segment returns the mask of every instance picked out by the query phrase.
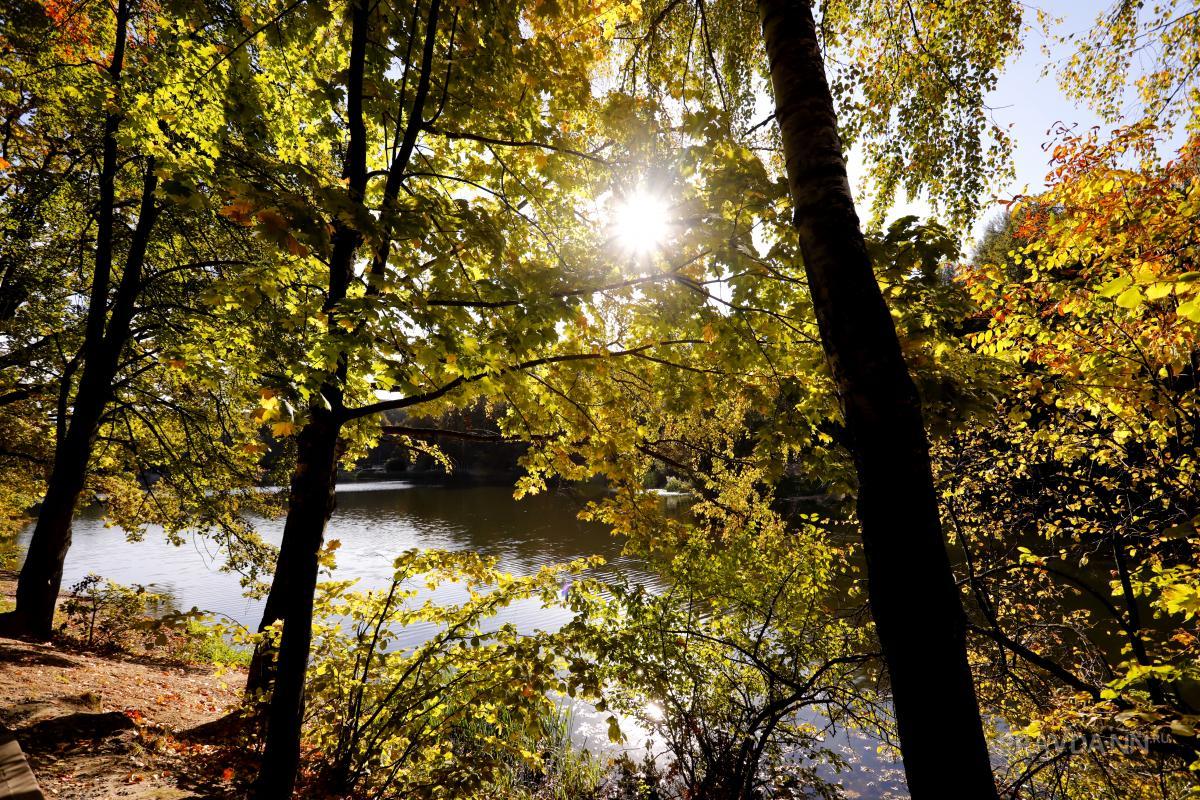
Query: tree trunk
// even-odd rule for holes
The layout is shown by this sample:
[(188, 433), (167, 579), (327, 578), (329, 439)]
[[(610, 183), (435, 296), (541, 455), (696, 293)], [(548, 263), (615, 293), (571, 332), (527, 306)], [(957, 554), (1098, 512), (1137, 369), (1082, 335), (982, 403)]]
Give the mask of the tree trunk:
[[(380, 278), (384, 275), (391, 245), (390, 234), (391, 219), (406, 169), (424, 122), (423, 115), (433, 72), (433, 62), (441, 0), (432, 0), (427, 15), (421, 61), (415, 94), (402, 135), (398, 129), (396, 154), (389, 166), (381, 203), (381, 241), (372, 257), (371, 274)], [(365, 185), (365, 132), (360, 101), (356, 107), (348, 108), (347, 116), (351, 121), (351, 135), (343, 175), (350, 179), (348, 186), (359, 202)], [(256, 648), (247, 674), (246, 695), (252, 702), (268, 689), (273, 679), (272, 648), (261, 642)], [(284, 618), (286, 603), (273, 581), (258, 629), (260, 634)], [(352, 43), (350, 80), (361, 80), (361, 59), (365, 57), (366, 16), (357, 13), (352, 24), (362, 27), (363, 46), (359, 48)], [(295, 544), (284, 538), (277, 559), (276, 574), (290, 570)], [(347, 230), (339, 232), (339, 241), (350, 243), (357, 247), (357, 242)], [(370, 295), (378, 291), (377, 283), (369, 283), (366, 290)], [(340, 264), (344, 256), (339, 250), (331, 263)], [(331, 297), (336, 297), (339, 290), (331, 278)]]
[(100, 399), (77, 397), (76, 410), (69, 433), (56, 449), (55, 460), (26, 557), (18, 580), (15, 610), (0, 616), (0, 629), (7, 635), (44, 640), (50, 638), (65, 558), (71, 542), (73, 518), (78, 499), (84, 487), (87, 463), (90, 456), (92, 435), (83, 432), (85, 427), (95, 428), (99, 419)]
[[(287, 586), (289, 576), (295, 571), (293, 565), (301, 543), (295, 539), (290, 539), (284, 534), (277, 557), (272, 581), (257, 632), (262, 634), (285, 617)], [(253, 705), (261, 702), (274, 681), (275, 669), (274, 661), (277, 650), (265, 640), (258, 640), (248, 670), (245, 691), (245, 700)]]
[(996, 798), (996, 793), (966, 652), (965, 620), (945, 546), (918, 394), (905, 365), (894, 326), (874, 276), (847, 179), (844, 157), (810, 3), (805, 0), (758, 0), (794, 210), (794, 219), (823, 344), (840, 396), (859, 483), (857, 506), (867, 564), (869, 601), (889, 674), (908, 786), (913, 798)]
[(260, 771), (253, 790), (254, 800), (284, 800), (292, 796), (297, 774), (305, 703), (304, 686), (311, 640), (314, 594), (318, 572), (318, 559), (326, 526), (334, 507), (340, 424), (329, 414), (316, 415), (302, 429), (298, 439), (297, 461), (292, 480), (283, 541), (291, 544), (292, 559), (285, 570), (277, 568), (271, 592), (277, 592), (285, 609), (273, 691), (268, 708), (266, 742)]
[[(381, 238), (372, 257), (371, 276), (384, 276), (391, 244), (390, 233), (391, 219), (406, 169), (425, 121), (423, 115), (430, 88), (441, 0), (432, 0), (427, 13), (421, 62), (414, 99), (405, 126), (397, 130), (396, 153), (389, 166), (381, 203)], [(361, 202), (366, 182), (366, 135), (361, 102), (361, 87), (368, 20), (366, 9), (357, 4), (352, 19), (353, 31), (348, 78), (348, 119), (351, 134), (343, 171), (352, 201)], [(328, 310), (345, 295), (345, 280), (338, 277), (350, 274), (340, 265), (350, 262), (361, 238), (341, 223), (335, 222), (335, 251), (332, 258)], [(274, 650), (262, 642), (256, 648), (247, 674), (246, 697), (253, 702), (268, 690), (274, 678), (273, 660)], [(278, 591), (273, 581), (258, 628), (259, 634), (283, 619), (287, 606), (282, 589)], [(284, 538), (277, 558), (276, 575), (290, 571), (296, 544)], [(377, 294), (378, 284), (369, 281), (366, 290), (368, 294)], [(326, 398), (333, 396), (327, 389)]]
[[(322, 385), (320, 392), (328, 408), (315, 404), (298, 440), (297, 462), (291, 485), (288, 512), (272, 587), (267, 610), (273, 614), (283, 613), (283, 627), (274, 673), (274, 687), (267, 713), (263, 761), (252, 791), (253, 800), (284, 800), (291, 797), (297, 777), (305, 699), (305, 682), (311, 639), (313, 603), (318, 567), (318, 557), (326, 525), (333, 510), (340, 430), (345, 421), (343, 388), (347, 377), (347, 358), (343, 349), (333, 379)], [(351, 34), (347, 74), (346, 117), (349, 134), (343, 164), (349, 202), (362, 204), (367, 181), (367, 147), (363, 102), (370, 5), (368, 0), (355, 0), (351, 9)], [(362, 243), (362, 235), (339, 216), (334, 220), (329, 263), (329, 282), (324, 309), (327, 317), (326, 336), (342, 337), (337, 315), (352, 279), (355, 255)], [(264, 616), (263, 627), (275, 621)]]
[[(155, 201), (157, 178), (153, 159), (149, 159), (145, 168), (138, 218), (130, 243), (121, 280), (109, 312), (109, 289), (113, 260), (118, 156), (116, 138), (120, 120), (118, 111), (106, 115), (102, 147), (96, 253), (82, 353), (83, 368), (68, 422), (55, 446), (55, 460), (18, 582), (15, 611), (0, 616), (0, 630), (10, 635), (42, 639), (50, 637), (64, 563), (71, 542), (73, 517), (86, 481), (94, 441), (112, 394), (112, 385), (119, 367), (120, 357), (129, 338), (149, 239), (159, 211)], [(127, 0), (118, 4), (116, 45), (109, 73), (115, 83), (119, 83), (130, 11)]]

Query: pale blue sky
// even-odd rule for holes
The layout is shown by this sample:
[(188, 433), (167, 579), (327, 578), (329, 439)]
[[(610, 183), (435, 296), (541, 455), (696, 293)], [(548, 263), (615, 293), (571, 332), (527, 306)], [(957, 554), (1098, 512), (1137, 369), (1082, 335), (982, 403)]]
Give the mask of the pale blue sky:
[[(1033, 191), (1042, 188), (1050, 159), (1041, 146), (1053, 136), (1051, 129), (1062, 123), (1078, 126), (1081, 131), (1101, 122), (1090, 109), (1075, 104), (1063, 95), (1053, 74), (1043, 76), (1042, 72), (1050, 59), (1061, 59), (1070, 54), (1069, 48), (1054, 47), (1037, 25), (1031, 5), (1026, 16), (1032, 28), (1025, 34), (1025, 48), (1000, 77), (999, 82), (989, 101), (995, 121), (1009, 127), (1015, 140), (1014, 161), (1016, 179), (1009, 192), (1019, 192), (1025, 187)], [(1091, 26), (1098, 13), (1111, 5), (1111, 0), (1041, 0), (1035, 5), (1063, 21), (1056, 29), (1062, 34), (1084, 31)], [(1051, 48), (1049, 59), (1043, 51), (1043, 45)]]
[[(988, 102), (995, 122), (1008, 128), (1014, 141), (1013, 161), (1015, 180), (997, 191), (998, 197), (1010, 197), (1016, 193), (1036, 192), (1044, 187), (1046, 174), (1049, 170), (1049, 156), (1042, 146), (1054, 137), (1053, 131), (1059, 124), (1074, 125), (1081, 131), (1102, 123), (1089, 108), (1068, 100), (1059, 89), (1054, 73), (1043, 76), (1043, 70), (1052, 59), (1060, 59), (1069, 55), (1071, 49), (1057, 46), (1045, 35), (1036, 21), (1036, 9), (1040, 8), (1062, 21), (1053, 29), (1059, 33), (1082, 32), (1091, 27), (1098, 13), (1111, 6), (1111, 0), (1039, 0), (1026, 6), (1025, 18), (1029, 28), (1023, 36), (1024, 47), (1017, 57), (1008, 64)], [(893, 213), (895, 217), (905, 214), (929, 215), (929, 206), (921, 201), (911, 203), (899, 203)], [(973, 230), (977, 235), (991, 217), (1000, 212), (990, 196), (985, 198), (983, 211)], [(859, 165), (852, 154), (850, 171), (856, 172)], [(1045, 45), (1051, 49), (1049, 55), (1042, 50)], [(858, 186), (852, 173), (852, 185)]]

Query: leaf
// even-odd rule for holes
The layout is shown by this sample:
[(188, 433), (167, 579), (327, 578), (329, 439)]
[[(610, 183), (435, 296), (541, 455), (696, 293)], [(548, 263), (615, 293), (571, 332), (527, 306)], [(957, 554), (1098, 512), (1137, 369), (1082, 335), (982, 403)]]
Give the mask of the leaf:
[(1130, 309), (1136, 308), (1144, 302), (1145, 298), (1138, 287), (1129, 287), (1117, 297), (1115, 301), (1118, 306)]
[(255, 216), (259, 223), (269, 232), (274, 235), (278, 235), (286, 232), (290, 227), (290, 223), (283, 215), (272, 209), (265, 209), (258, 212)]
[(298, 257), (303, 257), (308, 255), (309, 250), (303, 245), (291, 234), (287, 234), (285, 238), (285, 244), (288, 251), (291, 255)]
[(1149, 286), (1146, 291), (1146, 297), (1150, 300), (1157, 300), (1167, 296), (1172, 292), (1173, 287), (1171, 283), (1162, 282), (1158, 282)]
[(1183, 614), (1186, 620), (1200, 613), (1200, 587), (1184, 584), (1176, 584), (1165, 587), (1162, 593), (1162, 602), (1169, 614)]
[(1180, 720), (1172, 720), (1169, 726), (1170, 732), (1178, 736), (1191, 737), (1196, 736), (1196, 731), (1194, 727)]
[(220, 209), (219, 213), (226, 218), (239, 225), (245, 226), (249, 226), (253, 224), (253, 204), (247, 201), (235, 201)]
[(1132, 283), (1132, 279), (1126, 275), (1122, 275), (1100, 286), (1097, 291), (1100, 296), (1105, 297), (1113, 297), (1123, 292)]
[(1176, 311), (1178, 315), (1194, 322), (1200, 323), (1200, 297), (1180, 304)]

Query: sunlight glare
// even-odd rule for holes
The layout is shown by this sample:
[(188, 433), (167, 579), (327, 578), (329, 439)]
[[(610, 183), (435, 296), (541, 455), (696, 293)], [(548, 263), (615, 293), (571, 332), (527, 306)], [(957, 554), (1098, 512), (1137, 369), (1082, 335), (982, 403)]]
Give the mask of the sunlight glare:
[(625, 197), (617, 206), (613, 220), (616, 239), (625, 250), (635, 255), (645, 255), (654, 251), (666, 240), (668, 232), (668, 207), (660, 198), (640, 188)]

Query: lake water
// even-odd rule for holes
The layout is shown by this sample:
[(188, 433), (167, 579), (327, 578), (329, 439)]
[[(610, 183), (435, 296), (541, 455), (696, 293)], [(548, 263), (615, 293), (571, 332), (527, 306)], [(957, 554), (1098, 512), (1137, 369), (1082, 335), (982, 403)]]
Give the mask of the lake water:
[[(391, 482), (339, 484), (337, 491), (337, 508), (327, 528), (326, 541), (338, 539), (335, 578), (358, 578), (361, 590), (388, 585), (396, 556), (408, 549), (468, 550), (497, 559), (500, 569), (524, 576), (542, 567), (590, 555), (602, 555), (608, 563), (591, 574), (605, 579), (618, 571), (653, 584), (652, 578), (620, 553), (620, 543), (602, 526), (577, 520), (583, 500), (562, 494), (546, 493), (514, 501), (511, 488), (490, 486), (435, 486)], [(226, 616), (252, 629), (259, 623), (263, 603), (243, 596), (238, 575), (220, 571), (222, 557), (212, 542), (196, 536), (180, 547), (167, 543), (160, 528), (150, 527), (142, 541), (129, 543), (122, 530), (105, 526), (98, 513), (91, 510), (76, 520), (72, 546), (67, 555), (62, 584), (64, 590), (91, 572), (122, 584), (142, 583), (169, 595), (181, 609), (197, 608)], [(565, 620), (565, 612), (545, 608), (535, 599), (502, 610), (496, 624), (511, 622), (522, 630), (555, 628)], [(283, 518), (254, 520), (262, 538), (278, 546), (282, 535)], [(422, 641), (426, 634), (421, 629), (406, 629), (402, 644)], [(458, 592), (450, 587), (436, 596), (439, 601), (452, 601)], [(30, 530), (17, 539), (23, 550)]]
[[(511, 488), (487, 486), (436, 486), (398, 482), (340, 484), (337, 490), (337, 508), (327, 528), (326, 540), (338, 539), (336, 578), (357, 578), (361, 589), (387, 586), (393, 573), (392, 562), (402, 551), (413, 548), (468, 550), (497, 559), (500, 568), (517, 575), (529, 575), (541, 567), (595, 554), (604, 557), (607, 564), (589, 573), (604, 580), (618, 572), (655, 590), (659, 583), (635, 561), (621, 555), (621, 544), (605, 527), (576, 519), (583, 502), (578, 496), (551, 492), (514, 501)], [(263, 601), (245, 598), (237, 575), (220, 571), (221, 555), (212, 543), (196, 536), (181, 547), (167, 543), (160, 528), (148, 528), (143, 541), (129, 542), (122, 530), (105, 526), (97, 511), (83, 512), (75, 522), (73, 542), (64, 566), (64, 590), (91, 572), (122, 584), (142, 583), (169, 595), (180, 609), (196, 608), (226, 616), (252, 629), (259, 623)], [(874, 756), (874, 742), (841, 732), (826, 743), (859, 761), (858, 767), (841, 781), (852, 797), (900, 797), (895, 766)], [(520, 630), (553, 630), (567, 620), (569, 611), (545, 608), (539, 600), (527, 600), (503, 609), (492, 624), (512, 623)], [(605, 718), (583, 703), (572, 708), (573, 737), (593, 750), (613, 750), (607, 739)], [(645, 732), (626, 719), (621, 726), (630, 738), (626, 749), (637, 759), (645, 744)], [(268, 542), (279, 544), (283, 519), (255, 520), (259, 532)], [(431, 630), (412, 625), (404, 631), (399, 643), (410, 645), (426, 640)], [(438, 601), (451, 602), (462, 599), (455, 587), (446, 587), (435, 596)], [(18, 537), (18, 548), (25, 549), (30, 529)]]

